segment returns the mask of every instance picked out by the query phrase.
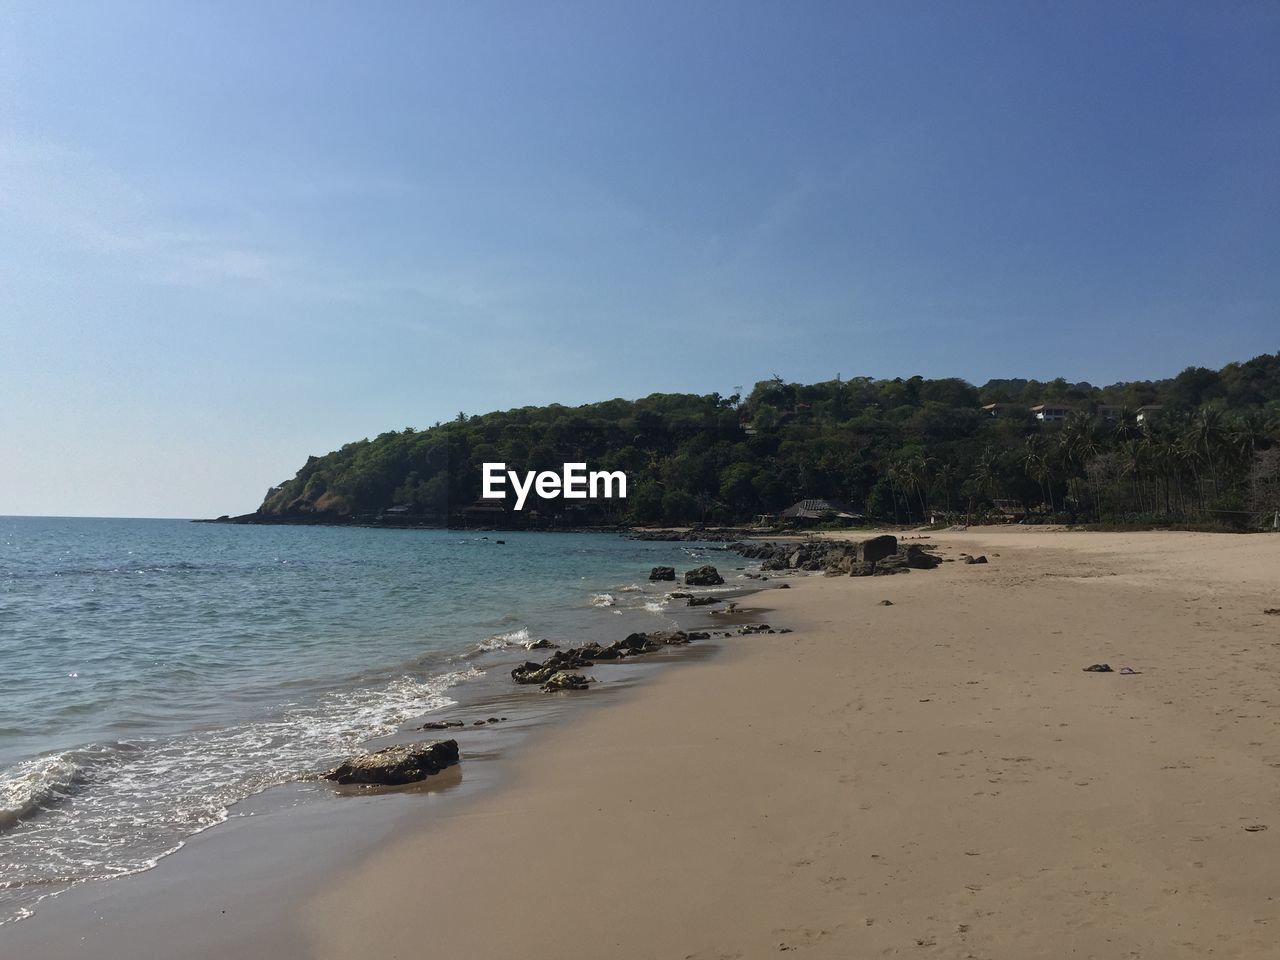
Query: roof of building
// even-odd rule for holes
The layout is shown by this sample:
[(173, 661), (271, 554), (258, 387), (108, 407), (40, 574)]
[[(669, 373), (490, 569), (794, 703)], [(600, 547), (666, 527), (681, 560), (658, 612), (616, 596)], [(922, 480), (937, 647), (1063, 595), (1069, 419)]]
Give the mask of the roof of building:
[(860, 519), (861, 515), (854, 512), (846, 505), (838, 501), (815, 498), (801, 500), (781, 512), (780, 516), (791, 519), (810, 519), (814, 520), (833, 515), (842, 519)]

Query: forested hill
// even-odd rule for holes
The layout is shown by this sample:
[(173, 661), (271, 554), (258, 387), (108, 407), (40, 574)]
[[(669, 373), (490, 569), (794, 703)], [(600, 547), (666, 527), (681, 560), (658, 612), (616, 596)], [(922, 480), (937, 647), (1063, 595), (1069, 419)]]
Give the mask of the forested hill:
[[(1095, 387), (1087, 383), (1008, 379), (976, 387), (960, 379), (835, 380), (807, 385), (766, 379), (745, 396), (656, 394), (634, 401), (617, 399), (576, 407), (554, 405), (459, 417), (426, 429), (385, 433), (308, 460), (294, 478), (269, 491), (255, 518), (262, 520), (352, 519), (379, 515), (424, 523), (485, 522), (548, 526), (608, 522), (660, 523), (743, 522), (806, 498), (828, 498), (870, 518), (911, 522), (944, 512), (972, 514), (1020, 503), (1034, 517), (1191, 518), (1222, 510), (1263, 510), (1276, 488), (1268, 476), (1280, 454), (1280, 354), (1268, 354), (1218, 370), (1190, 368), (1170, 379)], [(625, 470), (631, 487), (625, 502), (531, 501), (523, 514), (484, 513), (474, 505), (481, 493), (481, 463), (502, 461), (515, 470), (559, 470), (565, 462), (586, 462), (590, 469)], [(1031, 408), (1042, 403), (1062, 421), (1038, 419)]]

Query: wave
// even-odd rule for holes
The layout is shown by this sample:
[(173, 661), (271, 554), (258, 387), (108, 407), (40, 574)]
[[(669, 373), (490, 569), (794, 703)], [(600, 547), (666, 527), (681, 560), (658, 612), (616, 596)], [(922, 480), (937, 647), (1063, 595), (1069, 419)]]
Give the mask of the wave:
[(0, 925), (23, 918), (30, 911), (12, 897), (21, 888), (41, 899), (75, 882), (122, 876), (143, 871), (182, 847), (190, 837), (227, 819), (233, 804), (278, 785), (304, 778), (373, 739), (396, 732), (407, 720), (454, 704), (447, 688), (483, 672), (470, 665), (464, 669), (425, 677), (401, 675), (367, 687), (335, 691), (310, 703), (284, 703), (270, 717), (182, 735), (105, 743), (25, 762), (0, 774), (0, 817), (6, 874), (0, 888), (11, 892), (0, 899)]
[(515, 630), (490, 636), (478, 643), (477, 652), (489, 652), (514, 647), (528, 647), (532, 641), (528, 628), (520, 628)]
[(55, 803), (69, 795), (83, 779), (84, 771), (71, 757), (70, 752), (30, 760), (18, 765), (0, 782), (0, 832), (33, 815), (43, 807)]
[(591, 606), (602, 607), (610, 607), (616, 605), (617, 601), (615, 597), (609, 593), (598, 593), (592, 595), (590, 600)]

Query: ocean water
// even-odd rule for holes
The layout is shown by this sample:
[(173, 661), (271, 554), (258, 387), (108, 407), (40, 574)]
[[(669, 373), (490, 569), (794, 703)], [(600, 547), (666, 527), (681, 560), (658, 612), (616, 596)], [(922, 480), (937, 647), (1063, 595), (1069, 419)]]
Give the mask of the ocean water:
[(196, 833), (224, 820), (235, 801), (324, 769), (371, 738), (385, 736), (452, 702), (451, 691), (485, 669), (487, 653), (544, 636), (563, 640), (616, 639), (616, 613), (664, 617), (663, 588), (644, 579), (652, 564), (690, 565), (708, 558), (700, 545), (631, 541), (607, 534), (551, 534), (208, 525), (182, 521), (0, 517), (0, 924), (27, 917), (39, 901), (85, 879), (106, 879), (147, 869)]

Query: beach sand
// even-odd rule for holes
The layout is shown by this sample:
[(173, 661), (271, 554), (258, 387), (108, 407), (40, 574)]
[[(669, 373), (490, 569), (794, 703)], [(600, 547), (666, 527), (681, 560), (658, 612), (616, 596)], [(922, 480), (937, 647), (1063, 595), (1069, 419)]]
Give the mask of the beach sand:
[[(1280, 605), (1280, 538), (1179, 533), (1087, 534), (1005, 528), (930, 535), (947, 556), (984, 551), (992, 561), (882, 578), (796, 578), (790, 591), (765, 591), (747, 600), (796, 633), (728, 639), (721, 655), (660, 672), (604, 707), (547, 730), (511, 758), (501, 786), (448, 806), (332, 877), (299, 913), (308, 947), (317, 958), (459, 956), (494, 958), (734, 958), (792, 953), (812, 957), (1084, 958), (1276, 957), (1280, 936), (1280, 618), (1262, 612)], [(1083, 673), (1095, 661), (1141, 671), (1135, 675)]]

